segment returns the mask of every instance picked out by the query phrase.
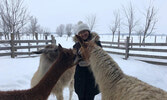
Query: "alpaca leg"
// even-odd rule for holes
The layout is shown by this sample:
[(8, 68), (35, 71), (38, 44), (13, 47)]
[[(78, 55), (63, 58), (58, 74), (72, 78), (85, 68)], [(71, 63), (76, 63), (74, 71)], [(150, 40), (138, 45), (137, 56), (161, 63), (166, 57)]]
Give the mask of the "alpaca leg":
[(72, 99), (74, 88), (74, 78), (70, 83), (69, 88), (69, 92), (70, 90), (69, 95), (69, 100), (73, 100)]

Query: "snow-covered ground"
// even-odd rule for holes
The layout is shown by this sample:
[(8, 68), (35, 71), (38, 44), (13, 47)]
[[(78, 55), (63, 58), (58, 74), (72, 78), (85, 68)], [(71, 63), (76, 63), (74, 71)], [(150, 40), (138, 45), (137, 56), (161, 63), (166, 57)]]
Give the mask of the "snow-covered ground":
[[(0, 90), (5, 90), (3, 91), (9, 90), (13, 90), (17, 89), (21, 90), (22, 89), (26, 89), (30, 88), (30, 81), (34, 73), (37, 69), (39, 64), (39, 55), (38, 57), (28, 58), (15, 58), (13, 59), (9, 57), (0, 57)], [(110, 55), (119, 65), (124, 72), (125, 73), (132, 76), (136, 77), (141, 80), (148, 83), (149, 84), (167, 91), (167, 66), (154, 65), (138, 61), (130, 57), (128, 60), (121, 59), (125, 56), (122, 56), (110, 54)], [(68, 38), (68, 41), (66, 37), (59, 38), (61, 37), (56, 37), (57, 44), (60, 43), (63, 47), (70, 48), (71, 48), (74, 43), (72, 40), (72, 38)], [(67, 87), (64, 91), (64, 94), (65, 100), (68, 100), (69, 94), (68, 88)], [(108, 36), (101, 36), (101, 40), (110, 40), (110, 42), (112, 38)], [(101, 100), (101, 94), (98, 94), (95, 98), (95, 100)], [(78, 100), (77, 96), (74, 92), (72, 100)], [(56, 97), (51, 95), (49, 98), (49, 100), (54, 100), (57, 98)]]

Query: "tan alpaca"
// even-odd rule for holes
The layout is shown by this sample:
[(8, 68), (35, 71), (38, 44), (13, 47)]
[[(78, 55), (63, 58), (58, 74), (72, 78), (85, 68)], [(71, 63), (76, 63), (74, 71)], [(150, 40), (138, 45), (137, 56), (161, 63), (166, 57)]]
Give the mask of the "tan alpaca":
[[(40, 80), (45, 74), (51, 66), (53, 63), (55, 59), (57, 59), (58, 52), (57, 51), (53, 52), (51, 51), (57, 48), (57, 46), (55, 45), (47, 45), (44, 50), (46, 51), (44, 52), (43, 53), (43, 49), (37, 52), (34, 53), (42, 54), (40, 56), (40, 63), (38, 69), (35, 73), (33, 77), (32, 78), (31, 83), (31, 87), (34, 87)], [(73, 76), (74, 78), (75, 67), (74, 67), (72, 68), (71, 68), (64, 73), (63, 74), (60, 78), (57, 83), (52, 90), (52, 94), (56, 95), (57, 99), (58, 100), (64, 100), (63, 97), (63, 90), (65, 87), (69, 87), (70, 94), (69, 95), (69, 100), (73, 99), (72, 98), (73, 93), (74, 89), (74, 81)]]
[(102, 100), (167, 100), (167, 92), (164, 91), (158, 88), (152, 86), (146, 83), (141, 81), (138, 79), (124, 74), (116, 62), (112, 59), (110, 55), (101, 48), (95, 44), (93, 40), (88, 42), (84, 42), (78, 35), (77, 37), (80, 42), (81, 46), (81, 50), (80, 50), (83, 57), (89, 62), (97, 83), (102, 94)]
[(7, 91), (0, 91), (0, 100), (46, 100), (48, 97), (52, 89), (57, 82), (61, 75), (68, 69), (72, 68), (74, 66), (75, 62), (75, 58), (76, 58), (75, 54), (74, 54), (72, 49), (67, 49), (63, 48), (59, 45), (57, 49), (59, 53), (58, 56), (58, 57), (55, 62), (54, 62), (49, 70), (45, 75), (39, 82), (37, 85), (30, 89), (24, 90)]

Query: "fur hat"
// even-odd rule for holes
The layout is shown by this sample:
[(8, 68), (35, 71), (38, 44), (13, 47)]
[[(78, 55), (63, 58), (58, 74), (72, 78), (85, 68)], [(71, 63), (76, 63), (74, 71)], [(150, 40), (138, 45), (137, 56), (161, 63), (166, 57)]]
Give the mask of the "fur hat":
[(86, 24), (81, 21), (79, 21), (77, 26), (76, 29), (76, 34), (77, 34), (82, 31), (85, 30), (86, 30), (90, 32), (90, 30), (87, 24)]

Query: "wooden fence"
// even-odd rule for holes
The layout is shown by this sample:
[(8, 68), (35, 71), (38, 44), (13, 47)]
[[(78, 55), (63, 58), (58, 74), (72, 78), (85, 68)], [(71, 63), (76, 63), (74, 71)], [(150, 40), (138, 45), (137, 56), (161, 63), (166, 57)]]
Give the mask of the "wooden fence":
[[(129, 37), (127, 37), (125, 41), (126, 42), (119, 42), (121, 43), (115, 42), (113, 42), (101, 41), (103, 48), (107, 48), (121, 50), (124, 52), (120, 52), (115, 50), (105, 50), (109, 53), (121, 55), (124, 55), (125, 59), (128, 59), (129, 56), (138, 57), (150, 58), (161, 59), (167, 59), (167, 56), (157, 55), (151, 54), (153, 55), (149, 55), (145, 53), (146, 54), (130, 53), (129, 53), (130, 51), (145, 52), (145, 51), (148, 52), (166, 53), (167, 53), (167, 48), (167, 43), (131, 43), (129, 39)], [(161, 46), (166, 47), (166, 48), (162, 49), (156, 48), (148, 48), (149, 46), (154, 47), (159, 47), (157, 46), (163, 47)], [(150, 61), (146, 61), (144, 62), (148, 62)], [(167, 65), (167, 63), (164, 64)], [(159, 63), (158, 61), (157, 63)], [(163, 62), (162, 63), (163, 65)]]
[[(19, 55), (29, 55), (29, 57), (32, 53), (31, 54), (31, 49), (36, 48), (38, 51), (40, 47), (41, 48), (44, 48), (45, 46), (46, 45), (50, 43), (52, 44), (56, 44), (56, 41), (53, 35), (51, 35), (51, 40), (47, 40), (47, 36), (45, 39), (46, 40), (14, 40), (14, 37), (12, 33), (11, 36), (11, 40), (0, 40), (0, 44), (7, 44), (11, 45), (7, 47), (6, 46), (4, 47), (0, 47), (0, 51), (4, 50), (8, 50), (10, 52), (4, 53), (5, 52), (1, 53), (0, 52), (0, 56), (12, 56), (10, 57), (14, 58)], [(19, 49), (26, 49), (29, 51), (25, 52), (18, 52)], [(27, 44), (26, 46), (21, 46), (22, 43)], [(32, 43), (36, 44), (37, 45), (32, 45)], [(19, 45), (19, 46), (17, 45), (18, 43)], [(42, 43), (44, 44), (39, 44)]]

